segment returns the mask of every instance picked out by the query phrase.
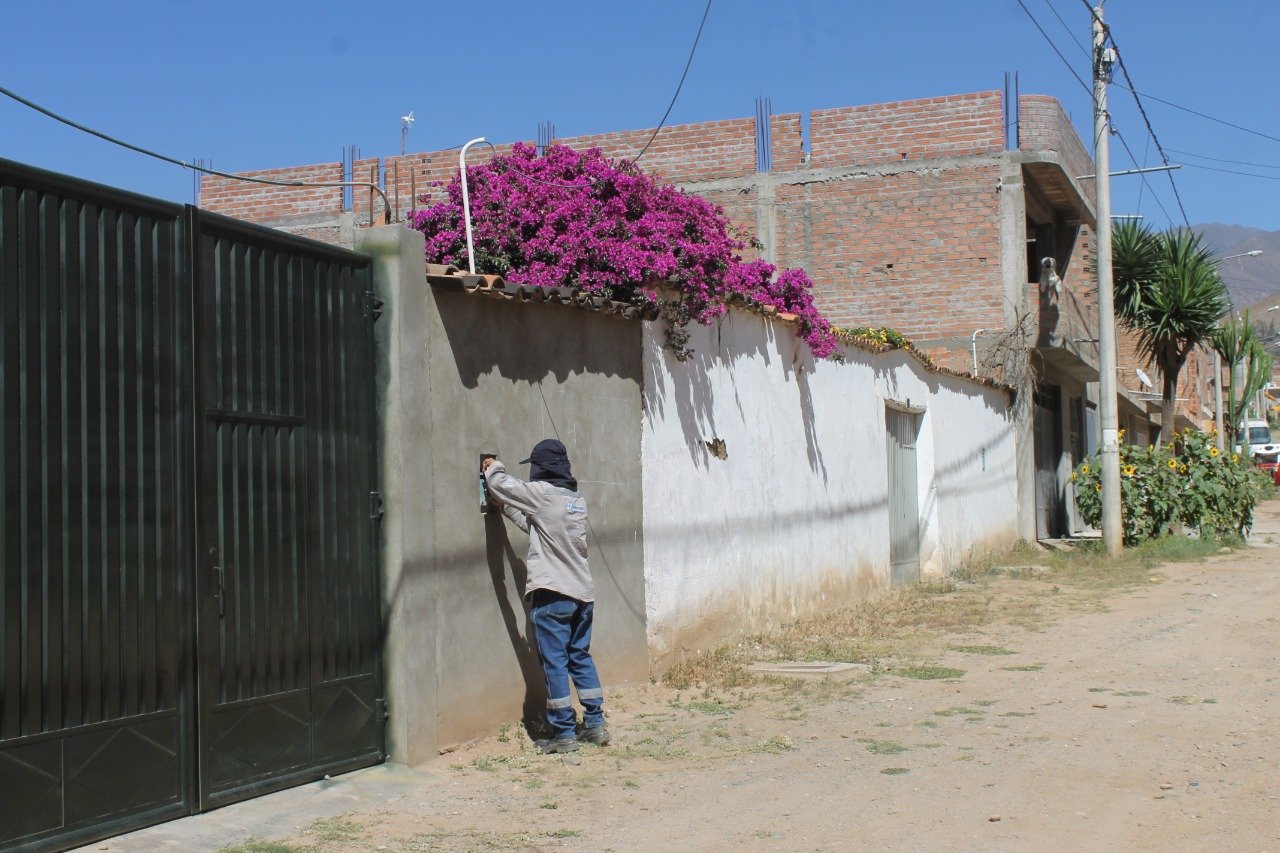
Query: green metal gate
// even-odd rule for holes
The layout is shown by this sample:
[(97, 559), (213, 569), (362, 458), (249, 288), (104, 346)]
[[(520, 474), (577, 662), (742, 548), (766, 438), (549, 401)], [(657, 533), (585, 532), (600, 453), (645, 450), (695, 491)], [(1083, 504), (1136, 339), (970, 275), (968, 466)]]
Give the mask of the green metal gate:
[(0, 848), (57, 850), (382, 759), (378, 652), (380, 633), (375, 546), (372, 345), (367, 258), (186, 208), (0, 161), (0, 578)]
[(192, 212), (197, 297), (199, 490), (197, 536), (206, 593), (200, 596), (200, 803), (207, 808), (382, 759), (378, 679), (379, 595), (373, 563), (373, 526), (378, 514), (373, 486), (372, 309), (367, 258), (208, 213)]

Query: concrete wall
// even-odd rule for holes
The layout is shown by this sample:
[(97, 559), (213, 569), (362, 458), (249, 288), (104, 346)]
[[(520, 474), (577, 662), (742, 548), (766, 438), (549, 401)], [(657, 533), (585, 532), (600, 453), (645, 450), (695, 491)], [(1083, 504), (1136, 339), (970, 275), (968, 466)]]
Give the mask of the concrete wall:
[(541, 670), (530, 642), (522, 598), (527, 537), (499, 516), (480, 514), (477, 475), (479, 453), (496, 451), (516, 475), (528, 474), (518, 463), (539, 439), (558, 435), (569, 448), (575, 473), (588, 497), (592, 523), (590, 559), (597, 590), (597, 625), (593, 646), (606, 685), (648, 676), (642, 550), (642, 483), (640, 474), (641, 324), (562, 307), (507, 302), (434, 290), (425, 284), (422, 235), (396, 225), (359, 231), (358, 249), (373, 255), (375, 287), (386, 304), (378, 324), (380, 444), (386, 516), (383, 522), (385, 669), (390, 712), (389, 743), (392, 759), (415, 765), (434, 756), (438, 748), (522, 717), (541, 720), (546, 702)]
[(645, 324), (645, 400), (643, 443), (646, 600), (650, 649), (658, 658), (682, 648), (709, 646), (725, 638), (774, 625), (801, 614), (848, 603), (889, 581), (885, 402), (922, 407), (918, 457), (923, 573), (936, 575), (947, 571), (973, 552), (999, 548), (1016, 541), (1014, 451), (1007, 397), (1002, 391), (925, 370), (913, 357), (900, 351), (877, 355), (850, 348), (845, 363), (814, 362), (788, 325), (735, 310), (712, 328), (692, 327), (695, 357), (681, 364), (662, 349), (662, 324)]
[(527, 538), (500, 516), (480, 514), (477, 478), (478, 454), (495, 451), (515, 476), (527, 476), (527, 467), (516, 464), (544, 437), (559, 437), (568, 447), (575, 474), (588, 498), (592, 527), (590, 558), (597, 591), (596, 631), (593, 646), (605, 685), (648, 675), (644, 620), (640, 454), (641, 384), (640, 324), (557, 306), (508, 302), (430, 289), (426, 321), (429, 427), (415, 451), (430, 456), (430, 478), (414, 484), (413, 523), (434, 527), (431, 569), (436, 573), (437, 737), (442, 744), (466, 738), (525, 712), (526, 719), (541, 719), (545, 705), (542, 675), (529, 636), (522, 596)]

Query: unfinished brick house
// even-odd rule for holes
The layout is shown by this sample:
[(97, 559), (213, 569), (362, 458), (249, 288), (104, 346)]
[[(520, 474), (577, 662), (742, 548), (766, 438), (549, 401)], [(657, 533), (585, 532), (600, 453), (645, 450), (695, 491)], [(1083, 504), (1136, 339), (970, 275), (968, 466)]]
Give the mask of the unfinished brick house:
[[(1096, 446), (1098, 386), (1097, 317), (1094, 289), (1086, 271), (1094, 226), (1092, 160), (1057, 99), (1035, 94), (1007, 100), (999, 90), (857, 107), (773, 115), (766, 122), (748, 118), (662, 128), (641, 163), (648, 172), (721, 204), (734, 224), (759, 237), (762, 256), (782, 266), (803, 266), (815, 282), (821, 306), (834, 323), (845, 327), (888, 326), (906, 335), (944, 367), (1000, 377), (1021, 389), (1018, 415), (1019, 531), (1024, 538), (1063, 536), (1083, 529), (1074, 509), (1069, 472)], [(381, 202), (358, 188), (344, 212), (340, 190), (293, 190), (205, 178), (201, 201), (209, 209), (349, 245), (352, 227), (383, 215)], [(391, 200), (393, 219), (441, 193), (458, 166), (455, 150), (357, 161), (348, 168), (348, 179), (379, 181)], [(633, 157), (653, 134), (651, 128), (555, 140), (578, 149), (598, 147), (611, 157)], [(1121, 395), (1121, 425), (1142, 434), (1150, 407), (1140, 387)], [(343, 171), (340, 164), (313, 166), (314, 180), (331, 180)], [(303, 168), (245, 174), (306, 179)], [(1139, 382), (1132, 363), (1123, 362), (1123, 385)], [(482, 162), (494, 153), (481, 146), (470, 151), (469, 162)]]

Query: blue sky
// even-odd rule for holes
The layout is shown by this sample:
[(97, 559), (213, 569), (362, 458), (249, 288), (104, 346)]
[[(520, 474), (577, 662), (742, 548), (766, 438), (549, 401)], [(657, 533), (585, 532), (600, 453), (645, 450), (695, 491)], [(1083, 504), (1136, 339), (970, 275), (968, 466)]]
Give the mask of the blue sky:
[[(550, 119), (563, 136), (656, 125), (673, 91), (703, 8), (703, 0), (556, 0), (552, 2), (319, 2), (164, 0), (130, 3), (16, 3), (5, 3), (5, 49), (0, 52), (0, 84), (81, 122), (183, 160), (202, 156), (231, 171), (340, 160), (343, 145), (357, 144), (365, 156), (399, 153), (399, 116), (416, 112), (408, 150), (432, 150), (484, 135), (495, 141), (535, 138), (538, 122)], [(1001, 88), (1004, 71), (1019, 71), (1022, 91), (1058, 96), (1084, 136), (1090, 121), (1090, 99), (1014, 0), (862, 2), (858, 0), (715, 0), (693, 67), (669, 122), (678, 123), (751, 116), (756, 95), (769, 95), (777, 113)], [(1279, 53), (1280, 5), (1269, 0), (1238, 0), (1215, 4), (1185, 0), (1110, 0), (1106, 13), (1138, 89), (1280, 138)], [(0, 156), (183, 202), (192, 199), (191, 173), (106, 145), (0, 97)], [(1246, 166), (1170, 153), (1173, 160), (1280, 177), (1280, 143), (1227, 128), (1153, 102), (1147, 110), (1166, 149), (1261, 165)], [(1188, 168), (1174, 174), (1190, 220), (1280, 229), (1279, 182)], [(1088, 17), (1081, 0), (1023, 0), (1082, 78), (1088, 79), (1088, 59), (1071, 37), (1088, 44)], [(1151, 191), (1174, 220), (1181, 220), (1167, 177), (1156, 173), (1145, 187), (1134, 177), (1115, 180), (1115, 213), (1143, 213), (1154, 226), (1169, 224)], [(1115, 122), (1140, 161), (1159, 162), (1129, 94), (1112, 89)], [(1115, 143), (1113, 169), (1133, 165)]]

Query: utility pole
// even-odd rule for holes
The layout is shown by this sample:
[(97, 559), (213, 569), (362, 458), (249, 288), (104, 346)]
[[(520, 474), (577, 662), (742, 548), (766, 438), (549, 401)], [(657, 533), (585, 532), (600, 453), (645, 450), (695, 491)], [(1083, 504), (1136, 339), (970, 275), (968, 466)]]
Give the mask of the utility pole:
[(1095, 166), (1096, 180), (1096, 224), (1100, 367), (1102, 530), (1104, 544), (1108, 555), (1117, 556), (1123, 549), (1118, 429), (1115, 323), (1113, 295), (1109, 171), (1109, 118), (1107, 100), (1107, 89), (1114, 57), (1112, 50), (1107, 48), (1102, 6), (1093, 8), (1092, 32), (1093, 56)]

